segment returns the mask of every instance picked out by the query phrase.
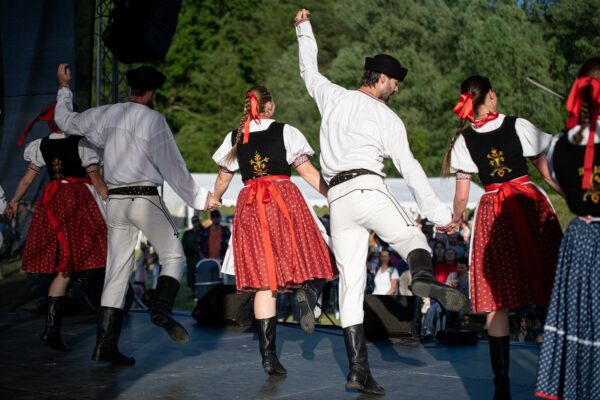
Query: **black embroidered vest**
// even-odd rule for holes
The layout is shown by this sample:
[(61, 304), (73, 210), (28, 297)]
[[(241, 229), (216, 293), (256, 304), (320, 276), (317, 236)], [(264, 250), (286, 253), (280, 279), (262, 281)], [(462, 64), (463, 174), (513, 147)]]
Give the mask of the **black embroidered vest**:
[(79, 141), (83, 138), (80, 136), (69, 136), (64, 139), (50, 139), (48, 136), (41, 139), (40, 150), (46, 164), (47, 170), (51, 180), (56, 179), (62, 179), (66, 177), (86, 178), (86, 170), (82, 165), (82, 161), (79, 156), (78, 147)]
[[(241, 175), (244, 182), (248, 180), (271, 175), (291, 175), (291, 167), (288, 163), (286, 157), (286, 149), (284, 144), (283, 129), (285, 124), (274, 121), (265, 131), (250, 132), (248, 143), (244, 144), (239, 142), (237, 148), (237, 154)], [(236, 130), (231, 135), (233, 144), (235, 140)]]
[(552, 158), (552, 165), (559, 184), (565, 194), (569, 208), (575, 215), (584, 216), (590, 215), (594, 217), (600, 217), (600, 144), (595, 144), (593, 168), (590, 189), (584, 191), (581, 187), (583, 172), (585, 146), (573, 144), (569, 142), (566, 134), (562, 134), (555, 146)]
[(499, 128), (490, 132), (480, 133), (476, 132), (469, 126), (463, 132), (467, 147), (472, 159), (478, 168), (481, 182), (486, 185), (505, 182), (528, 174), (527, 162), (523, 155), (523, 150), (518, 136), (516, 132), (515, 125), (516, 118), (506, 116), (503, 122)]

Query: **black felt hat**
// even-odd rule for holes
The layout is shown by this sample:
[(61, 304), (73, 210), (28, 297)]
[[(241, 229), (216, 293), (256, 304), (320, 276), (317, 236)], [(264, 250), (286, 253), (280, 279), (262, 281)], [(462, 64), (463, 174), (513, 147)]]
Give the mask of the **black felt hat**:
[(386, 75), (399, 81), (403, 81), (408, 71), (406, 68), (402, 67), (399, 61), (395, 58), (389, 55), (383, 54), (379, 54), (374, 57), (366, 57), (365, 64), (365, 70), (383, 73)]
[(166, 76), (157, 69), (151, 66), (143, 66), (127, 71), (126, 76), (128, 85), (133, 89), (142, 90), (155, 90), (162, 86), (166, 79)]

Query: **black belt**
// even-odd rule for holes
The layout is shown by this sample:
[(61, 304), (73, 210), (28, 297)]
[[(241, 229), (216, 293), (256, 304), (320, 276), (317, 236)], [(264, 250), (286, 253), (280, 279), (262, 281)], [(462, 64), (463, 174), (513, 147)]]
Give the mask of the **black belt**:
[(380, 177), (382, 176), (370, 170), (364, 169), (352, 169), (354, 170), (345, 171), (338, 174), (331, 179), (329, 183), (329, 187), (332, 187), (362, 175), (375, 175)]
[(132, 195), (151, 196), (155, 196), (159, 195), (158, 190), (156, 186), (128, 186), (126, 187), (122, 187), (110, 189), (108, 191), (108, 195)]

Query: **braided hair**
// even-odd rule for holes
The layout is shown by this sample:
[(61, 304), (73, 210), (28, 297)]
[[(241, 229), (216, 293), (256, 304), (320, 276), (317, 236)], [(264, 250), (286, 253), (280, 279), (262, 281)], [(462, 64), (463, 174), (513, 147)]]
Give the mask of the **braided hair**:
[[(487, 95), (490, 90), (492, 90), (492, 86), (488, 78), (480, 75), (474, 75), (463, 81), (461, 85), (461, 94), (467, 94), (472, 97), (473, 105), (473, 109), (475, 110), (484, 103)], [(445, 177), (450, 176), (451, 154), (452, 150), (456, 141), (464, 132), (467, 126), (467, 117), (460, 120), (459, 126), (456, 131), (454, 136), (451, 141), (449, 148), (444, 157), (441, 174)]]
[(257, 99), (259, 107), (259, 113), (263, 113), (265, 109), (265, 105), (273, 100), (272, 95), (266, 87), (262, 86), (254, 86), (246, 92), (246, 95), (244, 101), (244, 106), (240, 122), (235, 134), (235, 140), (232, 148), (223, 160), (228, 163), (237, 159), (237, 148), (239, 143), (241, 142), (245, 124), (250, 117), (251, 109), (251, 101), (252, 103), (251, 93), (255, 95)]

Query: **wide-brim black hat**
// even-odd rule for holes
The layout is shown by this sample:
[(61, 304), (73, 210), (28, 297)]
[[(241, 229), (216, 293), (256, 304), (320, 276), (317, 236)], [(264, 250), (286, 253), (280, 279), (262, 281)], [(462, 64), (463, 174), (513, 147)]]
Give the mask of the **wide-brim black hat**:
[(368, 70), (376, 72), (383, 73), (386, 75), (399, 81), (403, 81), (408, 71), (406, 68), (402, 67), (399, 61), (395, 58), (389, 55), (385, 54), (379, 54), (374, 57), (366, 57), (365, 64), (365, 70)]
[(137, 68), (127, 71), (126, 76), (128, 85), (133, 89), (142, 90), (155, 90), (161, 87), (164, 83), (167, 77), (157, 69), (151, 66), (142, 66)]

